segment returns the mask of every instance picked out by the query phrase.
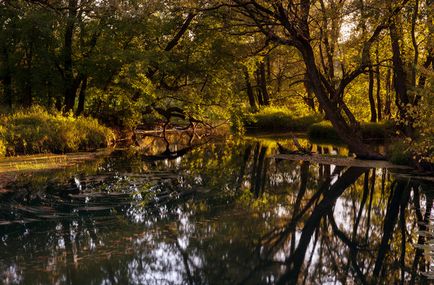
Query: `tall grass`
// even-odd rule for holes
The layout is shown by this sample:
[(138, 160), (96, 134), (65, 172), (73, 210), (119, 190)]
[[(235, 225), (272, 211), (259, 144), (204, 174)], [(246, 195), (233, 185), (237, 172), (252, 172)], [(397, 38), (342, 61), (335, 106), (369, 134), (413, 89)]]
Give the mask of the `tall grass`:
[(281, 107), (276, 107), (275, 106), (262, 108), (259, 112), (248, 115), (244, 117), (243, 123), (245, 127), (248, 131), (255, 131), (278, 132), (291, 131), (300, 132), (305, 131), (313, 124), (318, 122), (322, 120), (322, 116), (317, 114), (310, 114), (304, 115), (296, 114), (291, 110), (287, 108)]
[(386, 155), (389, 161), (396, 164), (405, 165), (410, 165), (412, 162), (412, 154), (410, 149), (408, 148), (410, 147), (403, 142), (398, 141), (391, 144), (387, 147), (387, 150)]
[(39, 107), (35, 107), (28, 110), (23, 110), (2, 118), (1, 123), (4, 129), (2, 137), (5, 142), (6, 153), (9, 155), (22, 154), (47, 153), (62, 153), (91, 150), (108, 146), (114, 141), (115, 137), (114, 133), (108, 128), (101, 125), (95, 119), (82, 117), (76, 118), (72, 116), (64, 116), (58, 112), (50, 113)]
[[(362, 123), (360, 124), (363, 139), (367, 141), (372, 141), (381, 142), (392, 135), (393, 131), (393, 123), (387, 121), (377, 123)], [(329, 121), (321, 121), (323, 122), (316, 123), (310, 126), (307, 132), (309, 138), (313, 140), (320, 141), (339, 141), (340, 139), (337, 133)]]

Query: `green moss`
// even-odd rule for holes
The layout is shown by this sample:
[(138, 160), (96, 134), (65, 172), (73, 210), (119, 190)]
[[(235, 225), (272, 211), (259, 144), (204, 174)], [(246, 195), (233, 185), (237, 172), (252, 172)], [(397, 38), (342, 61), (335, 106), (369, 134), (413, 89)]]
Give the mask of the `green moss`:
[(292, 111), (286, 108), (274, 107), (267, 107), (262, 109), (258, 112), (244, 117), (243, 123), (247, 130), (252, 131), (280, 132), (291, 131), (300, 132), (305, 131), (313, 124), (318, 122), (322, 120), (321, 116), (317, 114), (311, 114), (303, 116), (299, 116), (295, 115)]
[(92, 150), (97, 148), (109, 146), (115, 137), (113, 132), (110, 129), (99, 124), (95, 119), (82, 117), (78, 118), (70, 116), (64, 116), (59, 113), (50, 113), (40, 107), (36, 107), (29, 110), (24, 110), (13, 114), (4, 118), (2, 123), (5, 129), (3, 137), (6, 142), (6, 148), (9, 155), (20, 154), (49, 153), (47, 152), (60, 153), (74, 152), (85, 150)]

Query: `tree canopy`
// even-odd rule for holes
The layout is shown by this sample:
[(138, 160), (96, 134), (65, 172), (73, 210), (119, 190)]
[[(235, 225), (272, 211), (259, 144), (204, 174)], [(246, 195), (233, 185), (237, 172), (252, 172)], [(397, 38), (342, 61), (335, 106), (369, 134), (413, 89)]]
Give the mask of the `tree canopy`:
[(0, 99), (4, 112), (37, 104), (77, 115), (91, 115), (107, 125), (126, 129), (142, 125), (150, 127), (155, 121), (180, 117), (198, 121), (234, 121), (244, 114), (257, 111), (266, 106), (283, 106), (298, 114), (320, 113), (329, 120), (341, 138), (358, 157), (382, 158), (362, 140), (360, 122), (395, 120), (401, 133), (410, 138), (423, 137), (423, 148), (429, 148), (432, 136), (432, 122), (434, 50), (434, 0), (379, 1), (375, 0), (304, 0), (292, 1), (238, 0), (104, 1), (82, 0), (21, 0), (0, 2)]

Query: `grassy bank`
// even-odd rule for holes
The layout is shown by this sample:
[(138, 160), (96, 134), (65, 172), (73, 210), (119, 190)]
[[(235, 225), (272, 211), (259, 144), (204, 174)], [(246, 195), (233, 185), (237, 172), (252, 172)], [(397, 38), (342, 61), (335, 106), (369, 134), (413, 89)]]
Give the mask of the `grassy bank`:
[(322, 120), (322, 116), (317, 114), (301, 115), (294, 114), (294, 112), (286, 108), (272, 107), (267, 107), (262, 109), (258, 112), (247, 115), (243, 118), (243, 125), (248, 132), (286, 132), (290, 131), (297, 132), (305, 132), (313, 124), (320, 122)]
[(112, 130), (100, 124), (95, 119), (82, 117), (64, 116), (60, 113), (56, 112), (50, 112), (38, 107), (27, 110), (24, 110), (8, 115), (3, 116), (0, 120), (0, 155), (7, 156), (23, 154), (50, 153), (63, 153), (93, 150), (111, 145), (115, 141), (115, 136)]
[[(286, 108), (274, 107), (266, 107), (255, 113), (251, 113), (242, 117), (242, 122), (245, 129), (249, 132), (307, 132), (309, 139), (313, 140), (339, 142), (340, 140), (338, 135), (329, 121), (324, 121), (321, 115), (317, 114), (293, 114), (295, 112)], [(381, 142), (393, 134), (393, 123), (386, 121), (385, 122), (375, 123), (361, 123), (361, 127), (363, 139), (367, 141), (372, 141)]]
[[(393, 133), (393, 123), (386, 121), (385, 122), (375, 123), (361, 123), (361, 129), (363, 138), (365, 141), (378, 142), (384, 142), (385, 139), (390, 137)], [(309, 127), (307, 133), (310, 140), (317, 141), (341, 141), (337, 133), (329, 121), (323, 121), (318, 123), (313, 124)]]

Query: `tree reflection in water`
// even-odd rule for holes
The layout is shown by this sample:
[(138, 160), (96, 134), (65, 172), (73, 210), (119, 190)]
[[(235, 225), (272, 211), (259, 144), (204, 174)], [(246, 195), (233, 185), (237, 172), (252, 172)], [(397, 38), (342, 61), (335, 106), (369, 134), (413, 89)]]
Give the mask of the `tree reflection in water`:
[[(3, 283), (46, 284), (64, 283), (79, 284), (307, 284), (337, 283), (341, 284), (428, 283), (431, 276), (431, 236), (430, 215), (433, 205), (432, 182), (400, 178), (387, 170), (336, 166), (274, 159), (269, 156), (277, 150), (271, 142), (247, 141), (207, 144), (188, 148), (180, 146), (171, 152), (179, 154), (181, 150), (188, 150), (173, 159), (163, 157), (166, 148), (159, 148), (150, 140), (149, 149), (139, 152), (117, 152), (92, 168), (69, 173), (33, 175), (12, 186), (14, 191), (2, 194), (0, 208), (0, 252), (0, 268)], [(79, 190), (69, 183), (74, 176), (81, 185)], [(152, 148), (161, 150), (156, 156)]]

